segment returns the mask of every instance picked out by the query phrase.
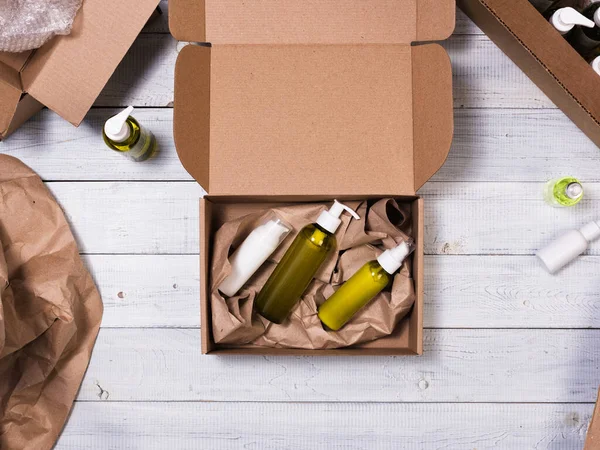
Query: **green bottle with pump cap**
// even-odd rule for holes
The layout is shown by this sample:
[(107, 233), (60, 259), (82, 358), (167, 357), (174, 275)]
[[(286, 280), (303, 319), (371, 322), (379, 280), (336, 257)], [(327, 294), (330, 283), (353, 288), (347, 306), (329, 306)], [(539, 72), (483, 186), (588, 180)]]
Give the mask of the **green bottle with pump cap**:
[(258, 313), (269, 321), (279, 324), (285, 320), (304, 292), (327, 257), (337, 246), (335, 234), (341, 223), (340, 216), (345, 210), (355, 218), (360, 219), (356, 212), (336, 200), (329, 211), (323, 211), (315, 223), (307, 225), (300, 231), (256, 298), (255, 306)]
[(413, 248), (410, 243), (403, 242), (396, 247), (385, 251), (375, 260), (365, 264), (332, 295), (319, 308), (318, 315), (321, 321), (331, 330), (336, 331), (343, 327), (356, 313), (366, 305), (389, 284), (392, 276), (400, 267)]
[(154, 155), (157, 149), (157, 144), (154, 135), (144, 127), (139, 124), (136, 119), (130, 115), (134, 108), (130, 106), (120, 113), (106, 121), (103, 131), (103, 137), (104, 141), (108, 147), (115, 151), (120, 152), (129, 158), (137, 162), (145, 161)]

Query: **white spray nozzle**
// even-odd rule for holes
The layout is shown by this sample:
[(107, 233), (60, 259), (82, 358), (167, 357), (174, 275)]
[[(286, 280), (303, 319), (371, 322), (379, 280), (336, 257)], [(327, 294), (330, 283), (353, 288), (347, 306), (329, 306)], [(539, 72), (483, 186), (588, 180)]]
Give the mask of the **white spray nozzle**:
[(595, 26), (595, 22), (589, 19), (571, 7), (565, 7), (557, 10), (550, 18), (550, 22), (560, 33), (565, 34), (573, 29), (577, 25), (593, 28)]
[(127, 123), (127, 120), (134, 109), (132, 106), (130, 106), (124, 110), (120, 113), (107, 120), (105, 124), (104, 129), (106, 136), (111, 140), (115, 142), (122, 142), (126, 140), (130, 137), (131, 133), (130, 129)]
[(597, 26), (600, 26), (600, 8), (596, 10), (593, 16), (593, 20)]
[(340, 217), (344, 211), (349, 212), (356, 220), (360, 219), (359, 215), (353, 210), (347, 206), (341, 203), (334, 199), (334, 203), (328, 211), (323, 211), (317, 220), (317, 224), (319, 225), (331, 233), (335, 233), (341, 223)]
[(412, 243), (408, 242), (403, 242), (394, 248), (389, 249), (382, 253), (377, 259), (378, 262), (385, 271), (391, 275), (397, 271), (401, 266), (403, 262), (406, 258), (412, 251), (414, 247)]
[[(599, 75), (600, 75), (600, 55), (592, 60), (590, 64), (594, 71)], [(600, 9), (598, 10), (599, 12), (600, 10)]]
[(585, 225), (580, 230), (571, 230), (559, 237), (537, 253), (537, 256), (550, 273), (555, 273), (586, 251), (590, 243), (600, 238), (600, 221), (598, 222), (591, 222)]

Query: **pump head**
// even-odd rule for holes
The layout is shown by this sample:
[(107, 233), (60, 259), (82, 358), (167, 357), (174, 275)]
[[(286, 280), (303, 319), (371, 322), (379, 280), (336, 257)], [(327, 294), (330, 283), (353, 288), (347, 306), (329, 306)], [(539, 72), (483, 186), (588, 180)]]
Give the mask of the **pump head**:
[(332, 234), (336, 232), (341, 223), (340, 215), (345, 211), (351, 214), (356, 220), (361, 219), (356, 212), (347, 206), (341, 203), (334, 199), (334, 203), (328, 211), (323, 211), (317, 220), (317, 224), (319, 225)]
[(382, 253), (377, 259), (377, 261), (385, 271), (391, 275), (395, 273), (399, 269), (406, 258), (414, 249), (414, 243), (411, 241), (408, 242), (404, 241), (397, 246)]
[[(600, 55), (592, 60), (590, 64), (594, 71), (599, 75), (600, 75)], [(599, 12), (600, 10), (600, 9), (598, 10)]]
[(124, 110), (120, 113), (107, 120), (104, 127), (104, 131), (106, 135), (111, 141), (118, 142), (123, 142), (129, 138), (131, 134), (130, 126), (127, 124), (127, 120), (134, 109), (132, 106), (130, 106)]
[(565, 34), (572, 30), (577, 25), (593, 28), (596, 25), (595, 22), (589, 19), (572, 7), (565, 7), (557, 10), (550, 18), (550, 22), (560, 33)]

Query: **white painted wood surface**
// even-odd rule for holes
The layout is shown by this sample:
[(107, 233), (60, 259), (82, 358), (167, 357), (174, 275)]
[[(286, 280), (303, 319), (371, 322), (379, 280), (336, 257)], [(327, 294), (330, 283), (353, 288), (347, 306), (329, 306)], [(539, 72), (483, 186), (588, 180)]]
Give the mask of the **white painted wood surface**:
[[(85, 259), (101, 290), (105, 306), (103, 326), (73, 413), (56, 449), (229, 449), (233, 448), (480, 449), (581, 449), (600, 379), (600, 248), (599, 244), (558, 276), (549, 276), (537, 265), (535, 250), (561, 232), (600, 215), (600, 151), (459, 11), (455, 35), (443, 44), (454, 61), (455, 140), (447, 163), (421, 191), (426, 203), (425, 313), (425, 353), (423, 357), (324, 358), (320, 357), (222, 357), (200, 356), (198, 285), (198, 198), (204, 193), (179, 164), (172, 138), (173, 67), (180, 46), (169, 36), (167, 14), (147, 26), (78, 130), (46, 110), (0, 146), (0, 151), (21, 158), (41, 175), (67, 212)], [(162, 149), (157, 160), (138, 165), (104, 149), (99, 137), (101, 124), (121, 106), (131, 104), (140, 108), (135, 115), (155, 133)], [(574, 210), (558, 210), (543, 205), (540, 192), (543, 181), (561, 174), (575, 174), (585, 182), (586, 201)]]

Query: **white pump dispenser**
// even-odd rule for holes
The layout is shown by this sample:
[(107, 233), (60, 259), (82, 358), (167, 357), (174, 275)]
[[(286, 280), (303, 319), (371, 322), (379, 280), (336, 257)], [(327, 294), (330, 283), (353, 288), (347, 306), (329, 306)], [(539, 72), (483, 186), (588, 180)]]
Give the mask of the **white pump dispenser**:
[(126, 141), (131, 135), (132, 130), (127, 123), (127, 120), (134, 109), (132, 106), (130, 106), (120, 113), (107, 120), (104, 127), (105, 134), (111, 141), (119, 143)]
[(550, 18), (550, 22), (561, 34), (565, 34), (569, 32), (577, 25), (593, 28), (595, 25), (594, 21), (589, 19), (572, 7), (564, 7), (555, 11)]
[(591, 222), (585, 225), (579, 230), (573, 230), (569, 231), (538, 252), (537, 256), (550, 273), (555, 273), (583, 253), (588, 247), (590, 243), (600, 238), (600, 221), (595, 222)]
[[(590, 63), (590, 64), (594, 71), (599, 75), (600, 75), (600, 56), (596, 56)], [(599, 12), (600, 10), (600, 9), (598, 10)]]
[(356, 212), (347, 206), (341, 203), (334, 199), (334, 203), (328, 211), (323, 211), (318, 218), (316, 223), (326, 230), (333, 234), (337, 231), (341, 223), (340, 215), (345, 211), (352, 215), (356, 220), (361, 219)]
[(394, 248), (384, 251), (377, 259), (377, 261), (380, 265), (388, 274), (393, 275), (401, 266), (406, 257), (410, 254), (412, 250), (412, 246), (407, 242), (403, 242)]

